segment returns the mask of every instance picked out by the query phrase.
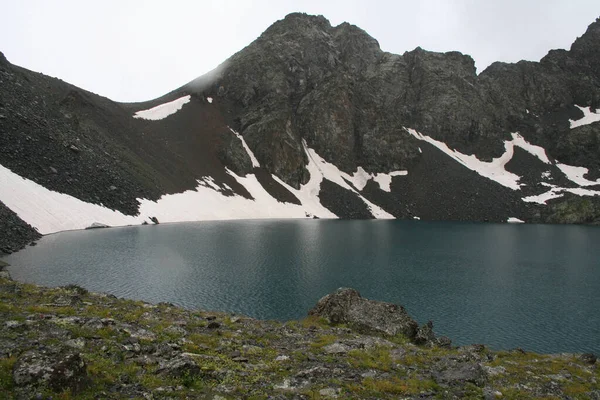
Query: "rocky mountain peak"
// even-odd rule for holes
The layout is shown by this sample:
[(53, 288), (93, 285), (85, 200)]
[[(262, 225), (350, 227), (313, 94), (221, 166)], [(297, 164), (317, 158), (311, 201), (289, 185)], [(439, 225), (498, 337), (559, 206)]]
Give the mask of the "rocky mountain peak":
[(588, 26), (588, 27), (585, 33), (581, 37), (577, 38), (571, 47), (571, 51), (579, 53), (588, 53), (593, 52), (598, 53), (600, 50), (600, 17)]
[(3, 52), (0, 51), (0, 65), (8, 65), (8, 61), (4, 55)]

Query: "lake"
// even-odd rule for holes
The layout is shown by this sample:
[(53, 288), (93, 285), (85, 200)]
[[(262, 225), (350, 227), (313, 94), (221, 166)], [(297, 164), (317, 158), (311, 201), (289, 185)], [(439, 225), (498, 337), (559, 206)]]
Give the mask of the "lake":
[(170, 302), (184, 307), (233, 312), (263, 319), (285, 320), (302, 318), (322, 296), (340, 287), (357, 288), (364, 297), (402, 304), (420, 324), (433, 320), (436, 333), (450, 337), (457, 344), (484, 343), (495, 349), (521, 348), (541, 352), (600, 352), (600, 228), (580, 226), (527, 225), (410, 221), (292, 220), (247, 220), (185, 223), (65, 232), (44, 237), (34, 246), (7, 257), (10, 272), (16, 280), (51, 286), (78, 284), (90, 290), (112, 293), (117, 296), (154, 302)]

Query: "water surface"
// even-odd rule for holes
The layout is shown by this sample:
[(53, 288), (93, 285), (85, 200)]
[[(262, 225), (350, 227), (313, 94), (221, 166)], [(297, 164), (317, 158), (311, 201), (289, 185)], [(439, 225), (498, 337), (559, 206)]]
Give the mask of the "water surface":
[(259, 318), (285, 320), (301, 318), (324, 295), (342, 286), (357, 288), (365, 297), (402, 304), (421, 324), (433, 319), (436, 332), (450, 337), (457, 344), (484, 343), (496, 349), (522, 348), (542, 352), (600, 352), (600, 228), (571, 226), (420, 222), (416, 221), (251, 220), (172, 224), (67, 232), (43, 237), (37, 245), (7, 257), (13, 277), (18, 280), (51, 286), (75, 283), (94, 291), (108, 292), (118, 296), (155, 302), (166, 301), (185, 307), (234, 312)]

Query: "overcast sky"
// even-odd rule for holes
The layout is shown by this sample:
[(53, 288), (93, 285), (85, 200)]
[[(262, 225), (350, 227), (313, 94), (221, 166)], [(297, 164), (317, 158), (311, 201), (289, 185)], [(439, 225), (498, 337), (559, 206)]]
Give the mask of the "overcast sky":
[(442, 51), (457, 50), (473, 56), (479, 73), (493, 61), (515, 62), (521, 59), (538, 60), (553, 48), (569, 48), (574, 39), (584, 33), (587, 26), (600, 16), (600, 0), (399, 0), (393, 1), (365, 0), (258, 0), (132, 1), (124, 0), (74, 1), (60, 0), (0, 0), (0, 49), (12, 63), (59, 78), (83, 88), (118, 101), (140, 101), (155, 98), (209, 71), (259, 36), (269, 25), (291, 12), (298, 11), (324, 15), (334, 25), (346, 21), (359, 26), (378, 40), (383, 50), (399, 54), (419, 46), (427, 50)]

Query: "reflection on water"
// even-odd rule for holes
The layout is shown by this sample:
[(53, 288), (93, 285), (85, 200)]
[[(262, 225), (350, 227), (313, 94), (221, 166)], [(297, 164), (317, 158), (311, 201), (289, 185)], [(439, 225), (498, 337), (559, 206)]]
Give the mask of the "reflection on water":
[(600, 308), (600, 228), (576, 226), (522, 225), (393, 221), (340, 221), (290, 220), (206, 222), (70, 232), (44, 237), (38, 245), (8, 257), (13, 276), (19, 280), (52, 286), (76, 283), (91, 290), (109, 292), (119, 296), (155, 302), (166, 301), (186, 307), (236, 312), (260, 318), (288, 320), (302, 317), (320, 297), (342, 286), (357, 288), (366, 297), (403, 304), (419, 322), (434, 321), (437, 332), (448, 336), (458, 343), (485, 343), (497, 348), (519, 347), (544, 352), (575, 351), (600, 351), (600, 319), (596, 311)]

